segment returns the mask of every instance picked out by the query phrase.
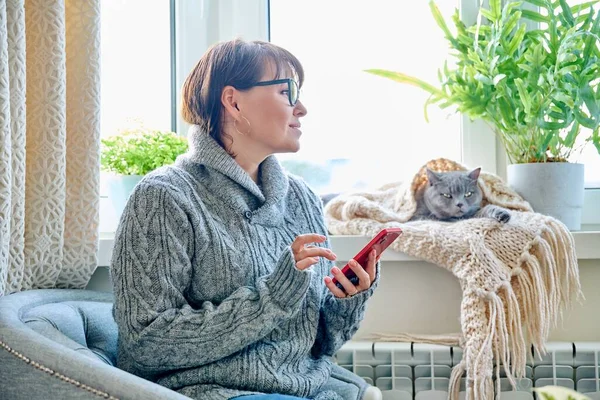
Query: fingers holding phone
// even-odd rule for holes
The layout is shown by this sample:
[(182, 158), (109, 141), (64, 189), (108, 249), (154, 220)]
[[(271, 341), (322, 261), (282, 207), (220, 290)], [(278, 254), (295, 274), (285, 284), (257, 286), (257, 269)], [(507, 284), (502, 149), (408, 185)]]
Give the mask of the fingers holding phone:
[(332, 261), (334, 261), (337, 257), (330, 249), (314, 246), (310, 243), (322, 243), (327, 239), (324, 235), (312, 234), (305, 234), (297, 236), (293, 243), (290, 245), (292, 250), (297, 269), (304, 270), (317, 263), (319, 258), (320, 257), (324, 257)]
[(337, 298), (351, 297), (365, 290), (369, 289), (376, 276), (376, 264), (379, 258), (375, 249), (372, 249), (368, 256), (366, 267), (361, 266), (357, 261), (353, 259), (349, 261), (348, 265), (351, 269), (353, 273), (351, 279), (337, 267), (332, 268), (331, 272), (338, 284), (337, 285), (331, 277), (325, 277), (324, 281), (326, 285)]
[[(367, 266), (364, 270), (367, 274), (369, 278), (370, 282), (368, 288), (370, 287), (371, 283), (375, 280), (376, 276), (376, 265), (380, 258), (380, 255), (376, 249), (373, 249), (369, 255), (369, 258)], [(355, 267), (353, 267), (353, 269), (358, 276), (358, 274), (356, 271), (356, 267), (361, 268), (361, 267), (357, 262)]]

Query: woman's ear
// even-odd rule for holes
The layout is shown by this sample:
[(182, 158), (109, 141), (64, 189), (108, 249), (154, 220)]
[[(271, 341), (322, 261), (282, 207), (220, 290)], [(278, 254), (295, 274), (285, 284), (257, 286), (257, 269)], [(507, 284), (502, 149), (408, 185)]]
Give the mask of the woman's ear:
[(232, 86), (225, 86), (222, 92), (221, 98), (221, 102), (223, 106), (229, 115), (233, 118), (237, 120), (239, 117), (240, 111), (238, 107), (237, 100), (238, 91)]

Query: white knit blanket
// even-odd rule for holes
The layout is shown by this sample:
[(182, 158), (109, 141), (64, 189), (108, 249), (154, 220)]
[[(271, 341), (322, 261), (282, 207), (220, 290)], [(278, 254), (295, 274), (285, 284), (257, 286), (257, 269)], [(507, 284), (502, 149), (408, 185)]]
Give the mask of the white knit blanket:
[[(400, 226), (404, 234), (391, 245), (393, 249), (430, 262), (447, 269), (459, 280), (463, 294), (461, 306), (461, 334), (456, 337), (463, 350), (463, 360), (453, 369), (450, 381), (450, 400), (458, 399), (460, 380), (465, 371), (467, 376), (467, 399), (494, 399), (493, 373), (497, 374), (496, 385), (500, 385), (500, 363), (504, 366), (507, 376), (514, 385), (516, 378), (524, 377), (528, 351), (532, 344), (539, 354), (544, 354), (546, 341), (551, 330), (556, 326), (562, 311), (574, 299), (582, 299), (573, 237), (565, 226), (553, 218), (532, 212), (530, 205), (495, 175), (482, 172), (478, 183), (484, 195), (484, 203), (498, 205), (513, 210), (510, 222), (505, 224), (490, 218), (475, 218), (457, 222), (421, 221), (408, 222), (416, 210), (415, 193), (424, 189), (427, 182), (425, 167), (438, 171), (467, 170), (461, 164), (445, 159), (436, 159), (422, 167), (411, 182), (389, 184), (376, 191), (353, 193), (336, 197), (326, 205), (325, 212), (329, 231), (333, 234), (373, 236), (384, 227)], [(379, 336), (380, 340), (419, 341), (450, 344), (453, 338), (399, 333)], [(498, 366), (494, 372), (494, 359)]]

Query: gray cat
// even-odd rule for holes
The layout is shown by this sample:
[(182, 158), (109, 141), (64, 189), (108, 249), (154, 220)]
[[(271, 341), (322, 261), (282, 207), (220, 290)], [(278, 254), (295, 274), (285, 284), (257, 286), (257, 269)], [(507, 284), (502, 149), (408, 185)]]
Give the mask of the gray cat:
[(445, 221), (453, 221), (471, 218), (493, 218), (504, 223), (510, 221), (510, 213), (507, 209), (493, 205), (487, 205), (482, 208), (482, 193), (477, 183), (481, 168), (470, 171), (435, 172), (427, 169), (428, 186), (424, 190), (417, 194), (417, 211), (411, 220), (420, 220), (427, 219)]

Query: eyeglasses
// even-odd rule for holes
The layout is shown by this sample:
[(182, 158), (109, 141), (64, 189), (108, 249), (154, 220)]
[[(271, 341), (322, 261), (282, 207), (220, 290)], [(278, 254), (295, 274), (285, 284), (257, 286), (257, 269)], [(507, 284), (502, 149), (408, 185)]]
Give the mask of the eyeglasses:
[(289, 78), (285, 79), (280, 79), (267, 81), (257, 82), (251, 86), (266, 86), (287, 83), (288, 85), (288, 99), (290, 106), (295, 106), (298, 100), (299, 96), (299, 88), (297, 83), (294, 79)]

